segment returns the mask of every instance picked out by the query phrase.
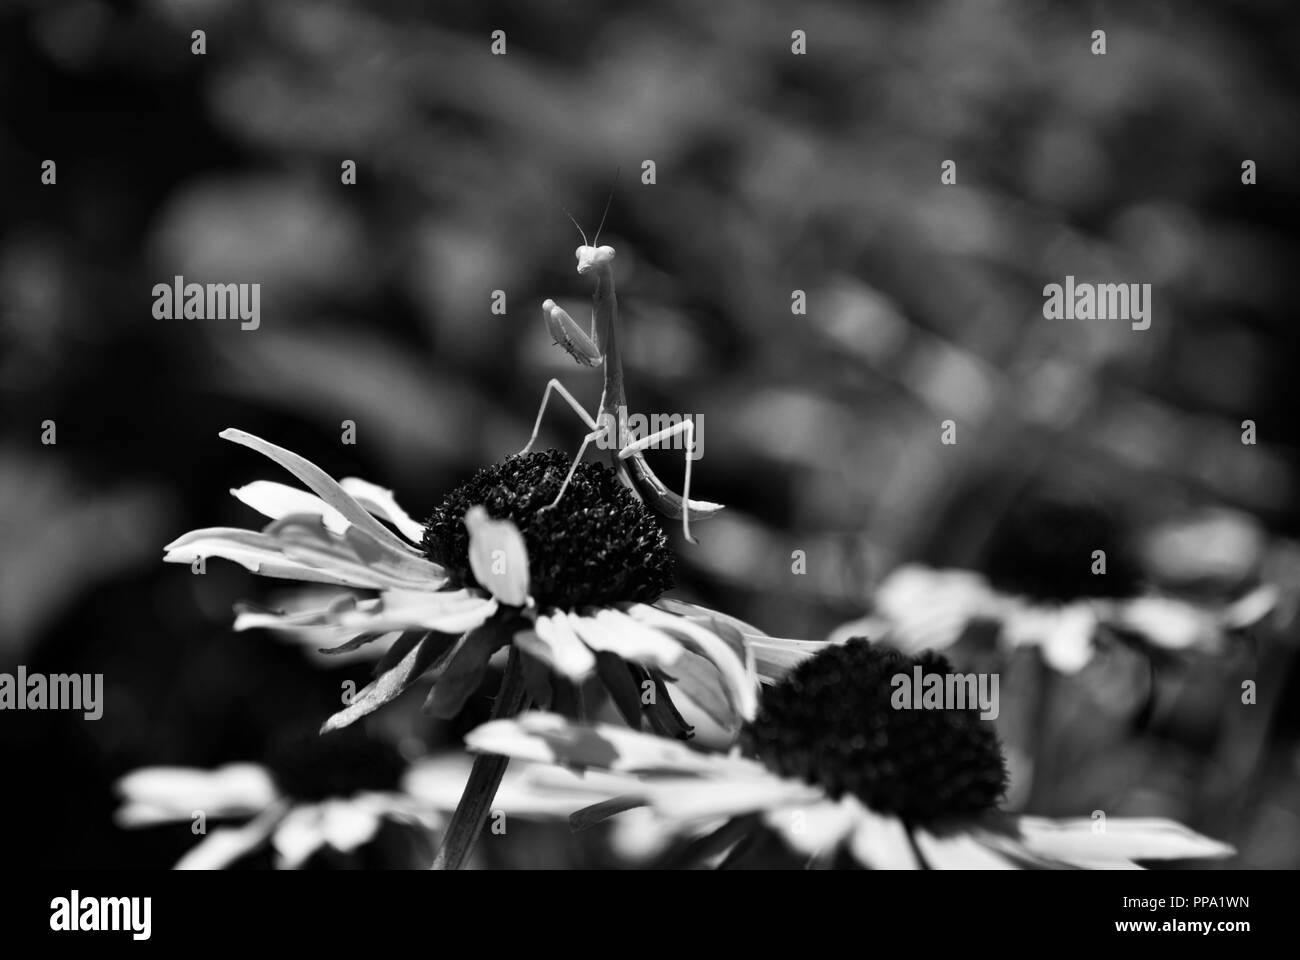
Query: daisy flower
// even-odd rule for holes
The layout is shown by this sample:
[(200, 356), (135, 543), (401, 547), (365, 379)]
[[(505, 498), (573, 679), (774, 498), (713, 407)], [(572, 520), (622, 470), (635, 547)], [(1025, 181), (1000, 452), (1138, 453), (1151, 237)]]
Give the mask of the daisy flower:
[[(1026, 646), (1038, 648), (1046, 665), (1061, 673), (1076, 674), (1092, 660), (1101, 636), (1127, 640), (1151, 657), (1164, 651), (1189, 650), (1219, 651), (1230, 631), (1252, 625), (1271, 610), (1273, 592), (1263, 587), (1234, 603), (1211, 608), (1145, 589), (1138, 563), (1130, 557), (1127, 543), (1104, 513), (1083, 504), (1034, 500), (1012, 513), (991, 548), (984, 572), (904, 565), (881, 582), (874, 595), (874, 616), (843, 625), (830, 638), (836, 640), (863, 633), (879, 636), (905, 652), (947, 648), (956, 643), (971, 624), (981, 622), (996, 624), (1002, 644), (1010, 649)], [(1105, 573), (1092, 573), (1099, 554), (1105, 554)]]
[[(168, 766), (145, 767), (124, 775), (115, 785), (122, 802), (114, 817), (120, 827), (135, 828), (172, 823), (203, 824), (202, 839), (176, 862), (175, 869), (223, 869), (268, 858), (276, 869), (296, 869), (311, 866), (353, 868), (365, 866), (404, 867), (426, 866), (432, 860), (434, 839), (443, 821), (441, 814), (402, 788), (407, 765), (392, 745), (347, 731), (321, 737), (312, 730), (283, 734), (274, 741), (262, 763), (232, 763), (213, 770)], [(244, 821), (206, 831), (207, 821)]]
[(519, 455), (483, 469), (448, 495), (424, 525), (414, 522), (388, 491), (355, 478), (337, 482), (302, 457), (242, 431), (227, 429), (220, 436), (262, 453), (297, 477), (311, 491), (263, 480), (232, 491), (234, 496), (272, 521), (260, 531), (221, 527), (190, 531), (166, 547), (165, 561), (181, 563), (222, 556), (262, 575), (343, 588), (314, 608), (286, 613), (243, 609), (234, 628), (311, 629), (336, 652), (349, 652), (383, 637), (392, 643), (374, 680), (323, 725), (326, 731), (344, 727), (393, 699), (423, 676), (434, 682), (425, 707), (439, 717), (453, 717), (478, 687), (494, 654), (506, 647), (519, 650), (526, 693), (534, 703), (580, 716), (586, 709), (576, 692), (584, 678), (597, 677), (627, 720), (639, 729), (643, 718), (657, 731), (685, 737), (691, 731), (667, 692), (667, 684), (734, 726), (754, 715), (757, 693), (756, 665), (741, 628), (709, 609), (661, 598), (673, 583), (673, 559), (664, 534), (644, 504), (603, 464), (579, 463), (561, 503), (550, 508), (570, 465), (557, 450)]
[[(745, 726), (738, 749), (729, 755), (699, 753), (684, 744), (611, 726), (582, 726), (554, 714), (532, 713), (479, 726), (465, 740), (470, 749), (585, 770), (589, 799), (598, 801), (577, 811), (570, 820), (578, 826), (642, 805), (687, 830), (722, 821), (715, 835), (736, 854), (746, 842), (776, 835), (791, 852), (813, 865), (831, 865), (843, 860), (871, 868), (1136, 868), (1137, 861), (1228, 856), (1233, 849), (1166, 819), (1059, 820), (1002, 814), (997, 808), (1007, 777), (996, 734), (975, 710), (894, 709), (891, 678), (920, 668), (924, 675), (950, 673), (948, 662), (938, 653), (914, 657), (856, 639), (825, 649), (793, 669), (783, 681), (765, 689), (757, 718)], [(575, 780), (571, 770), (553, 768), (562, 791), (573, 792)], [(543, 768), (531, 777), (535, 790), (549, 790), (550, 778)]]

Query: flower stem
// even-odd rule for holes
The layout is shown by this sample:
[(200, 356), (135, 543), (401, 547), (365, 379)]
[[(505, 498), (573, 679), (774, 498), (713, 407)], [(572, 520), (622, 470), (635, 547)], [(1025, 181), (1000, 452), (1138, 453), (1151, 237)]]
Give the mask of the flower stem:
[[(452, 817), (432, 866), (433, 870), (458, 870), (462, 867), (474, 848), (491, 811), (491, 805), (509, 761), (507, 757), (481, 753), (475, 758), (465, 790)], [(528, 707), (528, 698), (520, 650), (512, 644), (500, 688), (491, 713), (491, 719), (509, 719)]]

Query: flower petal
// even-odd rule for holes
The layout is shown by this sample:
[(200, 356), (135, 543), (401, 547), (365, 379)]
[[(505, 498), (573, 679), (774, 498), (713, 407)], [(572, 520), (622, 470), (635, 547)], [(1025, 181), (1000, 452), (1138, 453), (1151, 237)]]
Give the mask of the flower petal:
[(595, 669), (596, 659), (592, 651), (579, 640), (563, 616), (553, 617), (546, 615), (539, 615), (533, 629), (516, 636), (516, 641), (524, 649), (545, 662), (555, 671), (572, 680), (578, 681), (586, 677)]
[(364, 804), (341, 798), (332, 798), (324, 801), (320, 806), (320, 831), (326, 843), (334, 849), (345, 853), (354, 850), (371, 839), (380, 827), (380, 816)]
[(201, 811), (211, 818), (248, 816), (263, 810), (276, 800), (277, 792), (268, 770), (256, 764), (236, 763), (210, 770), (160, 766), (140, 768), (120, 778), (114, 787), (126, 804), (114, 817), (120, 826), (131, 827), (170, 821), (190, 819), (194, 812)]
[(810, 857), (824, 854), (837, 846), (849, 836), (858, 821), (856, 811), (851, 805), (822, 798), (821, 802), (802, 805), (792, 805), (768, 811), (764, 818), (765, 824), (780, 835), (791, 849), (802, 856)]
[(529, 595), (529, 572), (527, 551), (521, 534), (511, 521), (492, 520), (482, 506), (474, 506), (466, 514), (464, 520), (469, 536), (469, 562), (477, 582), (501, 603), (509, 606), (522, 607), (527, 604)]
[(423, 526), (411, 518), (396, 501), (393, 492), (358, 478), (350, 477), (340, 480), (340, 487), (372, 514), (393, 525), (400, 533), (414, 544), (419, 544), (423, 537)]
[(412, 546), (401, 540), (344, 491), (342, 487), (320, 468), (298, 455), (238, 429), (229, 428), (219, 433), (222, 438), (250, 448), (268, 457), (293, 474), (352, 524), (378, 541), (396, 551), (410, 555), (419, 554)]
[(1017, 865), (977, 839), (969, 833), (961, 831), (944, 834), (935, 834), (920, 828), (913, 830), (912, 837), (930, 869), (954, 870), (959, 869), (991, 869), (1006, 870), (1017, 869)]
[(304, 514), (321, 516), (328, 530), (336, 534), (343, 534), (350, 522), (340, 513), (317, 496), (295, 487), (272, 481), (255, 481), (239, 488), (233, 488), (229, 491), (238, 500), (270, 519), (277, 520), (293, 514)]
[(284, 802), (277, 802), (247, 824), (231, 828), (219, 828), (210, 832), (203, 840), (184, 854), (173, 868), (179, 870), (207, 870), (224, 869), (237, 860), (262, 846), (285, 816), (287, 808)]
[(653, 665), (667, 669), (676, 662), (682, 650), (681, 645), (661, 632), (638, 622), (622, 612), (606, 608), (597, 610), (590, 614), (572, 614), (554, 613), (553, 617), (567, 616), (569, 623), (580, 639), (592, 650), (616, 654), (624, 659)]
[(188, 532), (167, 545), (164, 562), (189, 564), (199, 558), (219, 557), (239, 564), (254, 573), (269, 577), (371, 589), (378, 589), (388, 584), (371, 571), (342, 564), (325, 569), (285, 556), (280, 540), (264, 533), (236, 528), (205, 528)]
[(512, 720), (489, 721), (469, 733), (464, 741), (468, 748), (478, 752), (496, 753), (521, 759), (614, 771), (643, 772), (663, 771), (723, 776), (733, 765), (740, 763), (762, 770), (757, 764), (729, 759), (723, 756), (698, 753), (677, 742), (605, 724), (587, 725), (575, 724), (556, 714), (529, 711)]
[(237, 615), (234, 626), (237, 631), (255, 628), (284, 629), (291, 630), (314, 626), (326, 626), (377, 634), (419, 629), (458, 634), (478, 626), (496, 611), (495, 603), (468, 591), (414, 591), (388, 590), (375, 597), (349, 603), (338, 601), (317, 609), (284, 614), (245, 610)]
[(490, 619), (469, 633), (453, 652), (426, 699), (424, 710), (441, 719), (451, 719), (460, 713), (470, 696), (479, 689), (486, 674), (489, 661), (494, 653), (512, 642), (516, 624), (494, 619)]
[(393, 666), (357, 693), (349, 705), (326, 720), (321, 729), (322, 734), (347, 726), (396, 698), (425, 673), (445, 665), (454, 651), (464, 638), (457, 639), (454, 635), (432, 632), (412, 648)]
[(897, 869), (920, 869), (921, 865), (917, 859), (911, 844), (906, 827), (895, 816), (876, 813), (850, 796), (844, 800), (854, 808), (856, 821), (849, 843), (850, 851), (858, 861), (872, 869), (882, 870)]
[(642, 604), (635, 604), (628, 610), (631, 616), (677, 638), (688, 649), (707, 659), (717, 668), (724, 692), (733, 709), (745, 720), (752, 720), (757, 710), (757, 682), (751, 658), (742, 659), (731, 645), (710, 630), (686, 618), (671, 615)]
[(1103, 822), (1085, 818), (1058, 820), (1036, 817), (1019, 817), (1016, 822), (1020, 840), (1031, 853), (1069, 862), (1086, 862), (1161, 859), (1196, 859), (1228, 857), (1236, 852), (1230, 845), (1204, 836), (1174, 821), (1162, 818), (1108, 818)]

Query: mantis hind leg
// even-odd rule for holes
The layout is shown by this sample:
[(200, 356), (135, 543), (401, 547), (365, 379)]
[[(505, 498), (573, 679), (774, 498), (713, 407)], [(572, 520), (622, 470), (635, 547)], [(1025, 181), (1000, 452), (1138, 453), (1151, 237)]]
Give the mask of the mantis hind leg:
[[(690, 534), (690, 519), (705, 519), (722, 509), (722, 505), (706, 501), (693, 501), (689, 499), (692, 468), (692, 449), (694, 445), (694, 423), (687, 418), (676, 424), (629, 444), (619, 452), (619, 459), (629, 463), (632, 474), (639, 483), (643, 496), (662, 513), (670, 517), (682, 519), (684, 536), (691, 543), (699, 542)], [(685, 467), (683, 494), (679, 496), (668, 489), (647, 464), (641, 451), (680, 434), (686, 434), (686, 442), (684, 451)]]
[(520, 451), (518, 455), (522, 455), (529, 452), (538, 438), (541, 425), (552, 391), (557, 392), (578, 415), (591, 430), (598, 430), (597, 423), (557, 379), (551, 379), (547, 383), (542, 400), (529, 441)]

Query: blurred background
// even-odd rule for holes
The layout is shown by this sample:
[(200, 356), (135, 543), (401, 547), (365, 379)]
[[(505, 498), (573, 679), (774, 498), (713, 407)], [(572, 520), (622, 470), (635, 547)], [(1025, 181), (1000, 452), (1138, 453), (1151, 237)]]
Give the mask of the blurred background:
[[(551, 345), (538, 304), (552, 296), (585, 323), (589, 281), (574, 274), (576, 237), (563, 205), (592, 233), (620, 168), (602, 240), (614, 246), (631, 411), (696, 413), (704, 422), (693, 495), (727, 504), (690, 545), (665, 524), (680, 559), (679, 592), (782, 635), (817, 639), (871, 609), (874, 586), (901, 562), (977, 569), (1008, 510), (1030, 491), (1083, 491), (1144, 547), (1144, 579), (1163, 590), (1220, 603), (1263, 581), (1281, 590), (1277, 612), (1225, 654), (1180, 664), (1149, 721), (1136, 725), (1104, 695), (1133, 665), (1104, 656), (1078, 676), (1056, 680), (1042, 724), (1055, 765), (1025, 804), (1043, 814), (1131, 813), (1172, 815), (1241, 849), (1227, 867), (1300, 867), (1300, 669), (1295, 656), (1299, 479), (1294, 274), (1300, 132), (1295, 95), (1300, 12), (1281, 0), (1202, 4), (927, 2), (625, 2), (335, 2), (6, 0), (0, 17), (0, 669), (105, 674), (105, 714), (0, 714), (2, 836), (11, 863), (169, 866), (193, 840), (186, 826), (130, 833), (113, 826), (113, 780), (138, 766), (257, 760), (281, 728), (317, 724), (336, 707), (342, 680), (365, 681), (369, 664), (322, 665), (272, 635), (229, 631), (235, 601), (274, 602), (282, 587), (218, 560), (201, 576), (161, 562), (162, 545), (191, 528), (256, 522), (228, 489), (278, 474), (270, 463), (216, 436), (233, 425), (295, 450), (334, 475), (370, 478), (421, 518), (460, 480), (523, 446), (550, 376), (594, 407), (600, 379)], [(1067, 276), (1152, 284), (1151, 329), (1116, 320), (1044, 320), (1042, 288)], [(260, 282), (262, 322), (154, 319), (152, 286), (180, 274), (192, 282)], [(487, 688), (455, 725), (433, 724), (411, 703), (377, 715), (375, 733), (411, 753), (454, 744), (490, 707)], [(557, 828), (488, 854), (494, 865), (608, 865), (610, 854)], [(544, 427), (544, 443), (576, 451), (582, 425), (557, 408)], [(681, 453), (658, 452), (650, 463), (680, 490)], [(1262, 681), (1257, 705), (1239, 704), (1244, 679)], [(794, 29), (807, 31), (807, 55), (791, 54)], [(939, 444), (945, 419), (957, 423), (958, 443)], [(1258, 184), (1242, 185), (1242, 161), (1256, 162)], [(807, 315), (791, 314), (793, 290), (806, 292)], [(57, 162), (57, 183), (41, 184), (42, 161)], [(505, 30), (506, 55), (492, 55), (492, 30)], [(355, 421), (356, 445), (340, 443), (342, 421)], [(1093, 30), (1106, 30), (1106, 55), (1092, 54)], [(1241, 443), (1243, 420), (1257, 424), (1257, 444)], [(956, 185), (939, 182), (945, 160), (956, 162)], [(57, 424), (57, 445), (40, 442), (45, 420)], [(493, 290), (506, 291), (506, 314), (491, 312)]]

